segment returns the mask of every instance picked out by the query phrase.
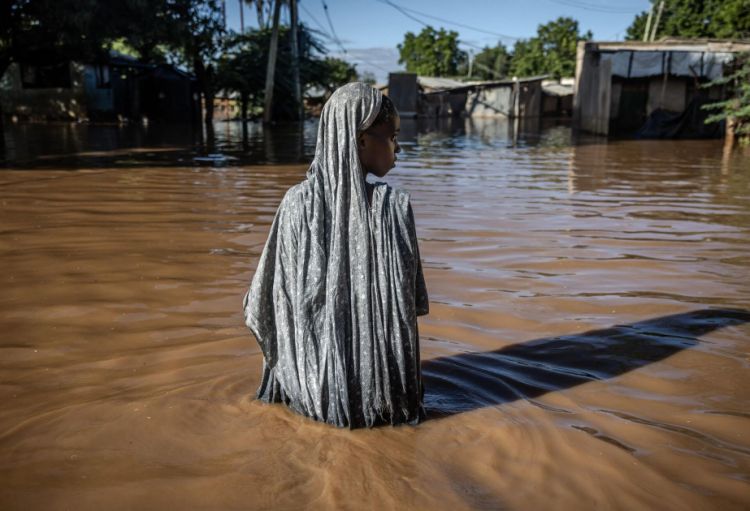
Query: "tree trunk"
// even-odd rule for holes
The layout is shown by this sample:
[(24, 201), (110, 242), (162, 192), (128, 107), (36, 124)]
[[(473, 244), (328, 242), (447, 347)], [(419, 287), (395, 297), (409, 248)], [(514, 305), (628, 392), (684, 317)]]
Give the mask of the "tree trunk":
[(205, 107), (205, 116), (204, 121), (207, 126), (212, 126), (213, 121), (214, 107), (214, 102), (215, 96), (213, 90), (207, 88), (204, 93)]
[(735, 144), (735, 134), (737, 123), (736, 117), (732, 116), (728, 116), (725, 122), (725, 130), (724, 151), (730, 152), (733, 148)]
[(303, 121), (304, 117), (303, 100), (300, 79), (300, 70), (299, 49), (297, 33), (298, 16), (297, 9), (297, 0), (290, 0), (290, 6), (291, 30), (292, 62), (293, 90), (297, 107), (297, 112), (296, 116), (298, 120)]
[(206, 66), (200, 58), (196, 57), (194, 60), (194, 69), (200, 90), (204, 100), (204, 123), (208, 126), (213, 124), (214, 104), (215, 95), (214, 84), (214, 78), (213, 65)]
[[(9, 58), (4, 58), (0, 59), (0, 80), (1, 82), (5, 73), (11, 64), (11, 58), (7, 57)], [(3, 123), (3, 114), (2, 105), (0, 102), (0, 131), (2, 131)]]
[(272, 118), (273, 92), (275, 83), (275, 72), (277, 52), (278, 45), (279, 23), (281, 0), (274, 0), (274, 8), (272, 34), (270, 45), (266, 76), (263, 122), (266, 123), (270, 122)]
[(241, 118), (243, 122), (244, 123), (247, 119), (247, 114), (249, 98), (247, 93), (241, 93), (240, 99), (241, 103)]

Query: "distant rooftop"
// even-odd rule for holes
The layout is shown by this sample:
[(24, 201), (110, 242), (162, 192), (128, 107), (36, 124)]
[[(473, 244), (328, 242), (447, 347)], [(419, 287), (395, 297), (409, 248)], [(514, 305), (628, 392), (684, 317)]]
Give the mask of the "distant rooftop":
[(591, 46), (596, 48), (601, 51), (616, 51), (620, 50), (637, 51), (676, 51), (732, 53), (737, 52), (750, 51), (750, 40), (739, 40), (719, 39), (697, 38), (693, 39), (679, 38), (663, 38), (659, 40), (650, 42), (636, 41), (589, 41), (585, 42), (587, 47)]
[(479, 88), (511, 85), (516, 82), (525, 83), (539, 81), (546, 79), (550, 75), (537, 75), (539, 76), (523, 77), (515, 79), (511, 78), (507, 78), (498, 80), (477, 80), (461, 81), (453, 79), (440, 77), (418, 76), (417, 79), (418, 84), (434, 93), (440, 92), (453, 91), (457, 92), (465, 90), (470, 90)]

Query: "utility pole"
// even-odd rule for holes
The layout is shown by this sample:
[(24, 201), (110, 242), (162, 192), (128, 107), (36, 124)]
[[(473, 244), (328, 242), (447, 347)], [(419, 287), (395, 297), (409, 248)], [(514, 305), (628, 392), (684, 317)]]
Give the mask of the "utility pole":
[(650, 39), (652, 41), (654, 41), (657, 33), (658, 28), (664, 7), (665, 1), (661, 0), (659, 4), (659, 8), (658, 9), (657, 14), (652, 31), (652, 33)]
[(244, 1), (246, 0), (238, 0), (239, 2), (240, 25), (241, 30), (240, 31), (241, 34), (244, 34)]
[(265, 99), (263, 119), (263, 123), (269, 123), (272, 118), (273, 94), (275, 79), (275, 69), (278, 45), (279, 24), (281, 0), (275, 0), (274, 4), (272, 34), (269, 51), (269, 57), (267, 66), (265, 90)]
[(514, 99), (513, 110), (513, 136), (512, 143), (513, 147), (517, 147), (518, 138), (518, 134), (520, 127), (520, 84), (517, 76), (513, 76), (513, 95)]
[(656, 4), (652, 3), (651, 8), (648, 15), (646, 24), (645, 29), (643, 35), (642, 41), (647, 42), (648, 40), (649, 42), (651, 25), (654, 11), (655, 5)]
[(469, 50), (468, 54), (469, 59), (468, 72), (467, 78), (471, 78), (472, 74), (473, 52), (472, 50)]
[(303, 102), (300, 79), (299, 50), (297, 33), (298, 29), (298, 9), (297, 11), (298, 0), (290, 0), (291, 36), (293, 91), (298, 108), (297, 116), (300, 121), (304, 121), (304, 111)]

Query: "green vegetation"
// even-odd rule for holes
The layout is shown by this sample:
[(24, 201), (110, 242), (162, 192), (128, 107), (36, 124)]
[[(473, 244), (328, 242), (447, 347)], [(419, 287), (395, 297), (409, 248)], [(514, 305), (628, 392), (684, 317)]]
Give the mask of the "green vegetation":
[[(701, 38), (750, 38), (750, 0), (670, 0), (665, 2), (664, 10), (657, 31), (657, 39), (662, 37)], [(626, 40), (642, 40), (649, 12), (644, 12), (638, 14), (627, 30)], [(653, 4), (658, 5), (659, 0), (651, 0)]]
[(729, 90), (728, 99), (701, 107), (709, 110), (717, 110), (717, 112), (707, 118), (706, 123), (725, 121), (729, 126), (729, 137), (737, 135), (741, 145), (750, 145), (750, 51), (736, 56), (734, 62), (734, 71), (728, 75), (703, 85), (707, 87), (718, 85), (725, 85)]
[(510, 68), (510, 73), (516, 76), (525, 76), (545, 74), (549, 74), (556, 78), (574, 75), (577, 43), (581, 40), (592, 40), (592, 34), (590, 30), (584, 34), (580, 34), (577, 20), (566, 17), (561, 17), (556, 20), (538, 26), (537, 36), (526, 40), (518, 40), (514, 47)]
[[(589, 40), (593, 37), (590, 31), (580, 34), (578, 22), (571, 18), (562, 17), (539, 26), (535, 37), (517, 41), (511, 54), (501, 42), (494, 47), (485, 47), (476, 56), (472, 64), (471, 78), (490, 79), (502, 78), (509, 75), (524, 76), (549, 74), (557, 78), (574, 75), (577, 41), (582, 40)], [(405, 64), (407, 71), (430, 76), (454, 76), (466, 74), (468, 63), (468, 55), (458, 47), (458, 33), (428, 26), (417, 35), (407, 31), (403, 43), (398, 45), (400, 56), (399, 63)]]
[(467, 55), (458, 48), (458, 33), (454, 31), (447, 31), (442, 28), (436, 30), (430, 26), (426, 26), (417, 36), (410, 31), (405, 34), (403, 43), (397, 45), (400, 55), (399, 64), (405, 64), (406, 71), (429, 76), (452, 76), (458, 74), (459, 66), (466, 63)]
[[(247, 32), (243, 34), (232, 33), (227, 39), (225, 49), (218, 63), (218, 88), (238, 92), (244, 119), (247, 115), (249, 109), (254, 114), (262, 110), (264, 103), (265, 76), (272, 30), (267, 28)], [(322, 58), (317, 55), (324, 55), (325, 49), (322, 43), (306, 25), (302, 24), (298, 26), (299, 38), (300, 81), (307, 86), (316, 86), (331, 92), (342, 84), (358, 79), (355, 67), (343, 60), (327, 57)], [(273, 110), (276, 118), (289, 119), (295, 118), (298, 106), (290, 99), (294, 97), (293, 88), (291, 48), (291, 28), (282, 25), (279, 29), (279, 45), (275, 75), (274, 102)]]
[(507, 77), (510, 67), (511, 55), (507, 49), (502, 43), (498, 43), (495, 47), (486, 47), (474, 56), (471, 77), (483, 80), (490, 80)]
[[(240, 35), (225, 32), (221, 0), (20, 0), (0, 1), (0, 79), (12, 62), (21, 62), (43, 65), (54, 64), (71, 60), (90, 62), (106, 58), (111, 49), (139, 59), (146, 63), (172, 63), (183, 67), (195, 74), (206, 106), (206, 123), (213, 119), (213, 99), (220, 89), (238, 92), (242, 98), (243, 110), (263, 104), (266, 69), (271, 31), (268, 21), (269, 1), (255, 1), (260, 29)], [(329, 90), (357, 78), (355, 67), (342, 60), (323, 57), (327, 49), (306, 26), (300, 25), (298, 35), (300, 54), (300, 77), (303, 88), (313, 85)], [(278, 118), (292, 116), (294, 106), (287, 99), (293, 97), (291, 83), (291, 33), (289, 27), (281, 26), (280, 31), (279, 56), (277, 62), (275, 97), (281, 99), (274, 115)]]

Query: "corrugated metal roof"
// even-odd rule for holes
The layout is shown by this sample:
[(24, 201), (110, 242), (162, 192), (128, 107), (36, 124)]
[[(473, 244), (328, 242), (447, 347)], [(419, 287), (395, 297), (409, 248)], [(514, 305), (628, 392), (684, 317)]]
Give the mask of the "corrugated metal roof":
[(447, 78), (423, 76), (417, 76), (417, 80), (418, 84), (424, 87), (436, 90), (448, 90), (465, 86), (467, 83)]
[(609, 51), (629, 50), (630, 51), (679, 51), (702, 52), (735, 52), (750, 51), (750, 40), (708, 39), (664, 38), (659, 40), (650, 42), (636, 41), (619, 41), (613, 42), (601, 41), (589, 41), (585, 43), (587, 50), (590, 46), (594, 49)]
[(539, 75), (527, 77), (519, 77), (514, 80), (512, 77), (507, 78), (499, 80), (492, 80), (470, 81), (464, 83), (464, 85), (486, 86), (503, 85), (507, 85), (515, 83), (513, 82), (526, 83), (540, 81), (550, 77), (550, 75), (546, 74), (544, 75)]
[(559, 83), (543, 84), (542, 85), (543, 93), (554, 96), (564, 96), (573, 95), (573, 86), (564, 85)]
[[(482, 81), (470, 81), (462, 82), (455, 80), (445, 78), (427, 77), (417, 76), (418, 83), (424, 87), (432, 90), (425, 91), (426, 94), (438, 94), (448, 92), (462, 92), (479, 89), (497, 87), (503, 87), (512, 86), (515, 82), (522, 83), (540, 82), (550, 75), (540, 75), (538, 76), (517, 78), (516, 80), (510, 79)], [(432, 85), (423, 85), (428, 83)]]

